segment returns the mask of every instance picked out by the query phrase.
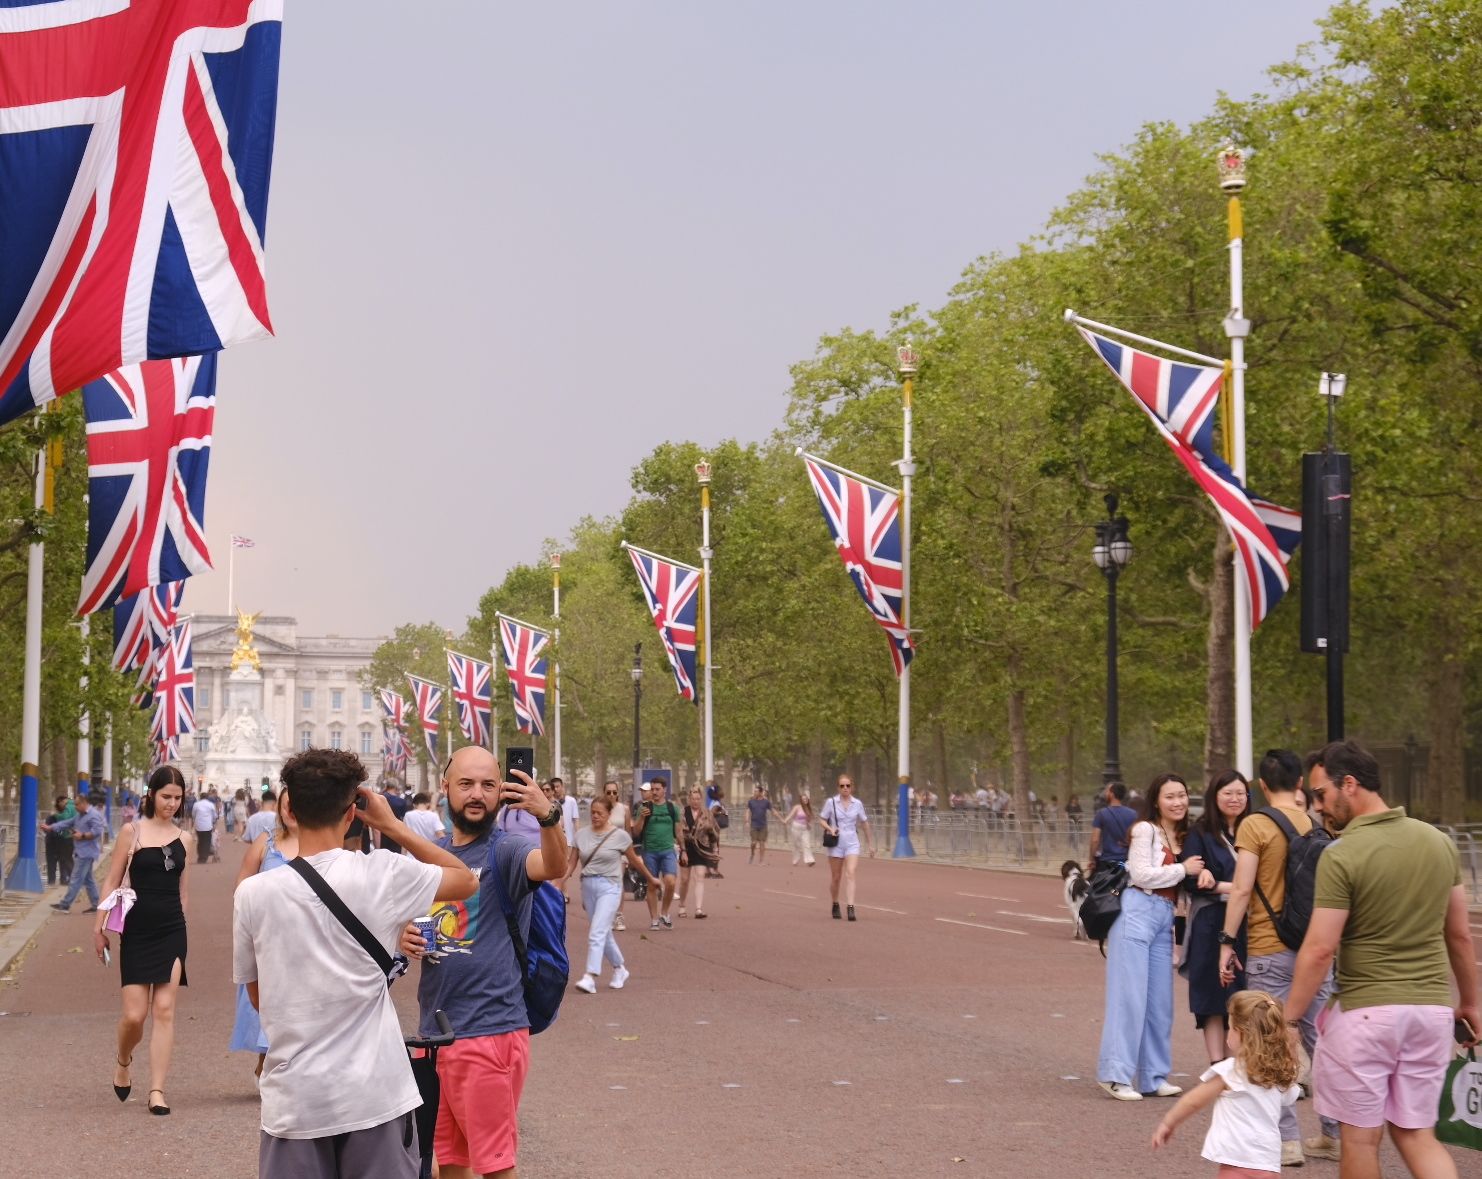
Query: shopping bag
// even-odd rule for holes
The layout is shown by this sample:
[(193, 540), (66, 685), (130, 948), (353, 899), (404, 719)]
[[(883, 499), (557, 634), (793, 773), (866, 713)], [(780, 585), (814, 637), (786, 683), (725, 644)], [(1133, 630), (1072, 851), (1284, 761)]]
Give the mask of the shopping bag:
[(1449, 1066), (1442, 1092), (1436, 1130), (1436, 1139), (1451, 1145), (1482, 1151), (1482, 1064), (1477, 1063), (1475, 1050), (1471, 1049), (1464, 1057), (1457, 1057)]

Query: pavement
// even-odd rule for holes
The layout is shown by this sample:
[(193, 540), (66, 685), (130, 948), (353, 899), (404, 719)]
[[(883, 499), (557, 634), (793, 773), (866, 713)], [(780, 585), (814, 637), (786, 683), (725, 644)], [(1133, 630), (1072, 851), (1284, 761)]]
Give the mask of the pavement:
[[(1043, 1179), (1213, 1172), (1198, 1156), (1207, 1119), (1196, 1118), (1156, 1157), (1147, 1143), (1167, 1101), (1122, 1104), (1107, 1099), (1094, 1083), (1105, 968), (1095, 947), (1073, 940), (1056, 879), (868, 858), (860, 863), (857, 924), (829, 919), (827, 865), (792, 867), (783, 853), (756, 867), (728, 848), (723, 880), (706, 886), (708, 920), (676, 919), (674, 931), (649, 932), (644, 905), (626, 901), (627, 932), (618, 936), (633, 975), (624, 991), (569, 992), (556, 1026), (535, 1039), (521, 1114), (523, 1176), (770, 1176), (793, 1172), (983, 1176)], [(169, 1090), (173, 1116), (153, 1119), (144, 1111), (144, 1051), (136, 1057), (134, 1096), (121, 1106), (111, 1094), (112, 1033), (118, 1010), (116, 966), (103, 970), (88, 951), (89, 918), (50, 913), (31, 949), (0, 984), (0, 1113), (11, 1136), (0, 1175), (136, 1179), (142, 1170), (182, 1179), (256, 1174), (257, 1108), (251, 1056), (227, 1052), (234, 1001), (230, 977), (230, 892), (243, 845), (228, 842), (222, 864), (190, 868), (190, 986), (181, 996)], [(1187, 1086), (1204, 1064), (1203, 1049), (1176, 983), (1175, 1076)], [(574, 898), (567, 938), (578, 973), (584, 953), (586, 922)], [(393, 990), (405, 1027), (413, 1027), (414, 988), (403, 981)], [(1482, 1177), (1482, 1156), (1456, 1151), (1460, 1174)], [(1301, 1175), (1336, 1178), (1337, 1164), (1313, 1160)], [(1298, 1108), (1305, 1133), (1316, 1133), (1316, 1116), (1305, 1101)], [(1403, 1173), (1392, 1153), (1385, 1173)]]

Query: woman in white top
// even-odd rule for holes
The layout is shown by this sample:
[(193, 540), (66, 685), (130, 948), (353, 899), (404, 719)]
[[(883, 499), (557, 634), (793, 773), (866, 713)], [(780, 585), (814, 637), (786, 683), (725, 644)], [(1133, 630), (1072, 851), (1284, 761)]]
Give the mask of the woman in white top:
[(1144, 1094), (1168, 1097), (1182, 1093), (1182, 1088), (1169, 1082), (1173, 1012), (1173, 923), (1175, 903), (1186, 878), (1199, 876), (1205, 867), (1201, 856), (1178, 859), (1188, 827), (1188, 794), (1186, 782), (1175, 774), (1165, 774), (1154, 780), (1147, 793), (1146, 816), (1131, 828), (1127, 861), (1128, 882), (1121, 895), (1122, 909), (1106, 941), (1107, 971), (1105, 1014), (1098, 1065), (1098, 1082), (1109, 1095), (1120, 1100), (1141, 1100)]
[(833, 919), (841, 918), (839, 896), (842, 879), (848, 921), (855, 921), (855, 884), (857, 863), (860, 851), (860, 827), (868, 843), (870, 858), (875, 856), (873, 838), (863, 804), (855, 797), (852, 781), (842, 774), (838, 781), (838, 793), (824, 805), (820, 817), (826, 836), (837, 836), (837, 843), (828, 849), (831, 873), (830, 886)]
[(795, 867), (800, 861), (809, 866), (816, 864), (812, 850), (812, 826), (814, 819), (810, 796), (804, 791), (799, 797), (789, 811), (784, 821), (789, 837), (792, 849), (792, 863)]
[(604, 957), (615, 968), (608, 987), (621, 990), (629, 977), (624, 958), (612, 933), (613, 919), (622, 896), (622, 875), (624, 859), (647, 879), (651, 888), (659, 888), (660, 882), (647, 868), (634, 850), (632, 839), (626, 831), (610, 822), (610, 806), (606, 796), (595, 796), (590, 805), (590, 825), (579, 830), (569, 856), (568, 877), (579, 871), (583, 906), (590, 919), (585, 974), (574, 984), (577, 990), (594, 994)]

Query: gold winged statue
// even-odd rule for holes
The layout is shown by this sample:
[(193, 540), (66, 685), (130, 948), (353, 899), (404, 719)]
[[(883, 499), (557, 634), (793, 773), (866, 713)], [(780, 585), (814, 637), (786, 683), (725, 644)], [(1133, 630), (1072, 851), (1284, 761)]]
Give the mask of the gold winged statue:
[(232, 671), (245, 664), (260, 672), (261, 668), (259, 655), (253, 644), (253, 626), (263, 612), (248, 613), (238, 608), (237, 613), (238, 620), (235, 629), (236, 645), (231, 658), (230, 667)]

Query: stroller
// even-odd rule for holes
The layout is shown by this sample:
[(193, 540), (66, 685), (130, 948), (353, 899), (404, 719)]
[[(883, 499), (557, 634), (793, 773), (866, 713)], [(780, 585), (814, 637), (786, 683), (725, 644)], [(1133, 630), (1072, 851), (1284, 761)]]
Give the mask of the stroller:
[(646, 899), (648, 888), (647, 880), (636, 870), (630, 866), (624, 866), (624, 883), (629, 894), (636, 900), (641, 901)]
[(423, 1102), (416, 1112), (416, 1122), (421, 1160), (419, 1174), (422, 1179), (431, 1179), (433, 1159), (433, 1142), (440, 1097), (439, 1081), (436, 1070), (437, 1050), (454, 1042), (454, 1032), (445, 1013), (439, 1008), (433, 1013), (439, 1034), (431, 1038), (406, 1037), (404, 1041), (409, 1053), (413, 1073)]

